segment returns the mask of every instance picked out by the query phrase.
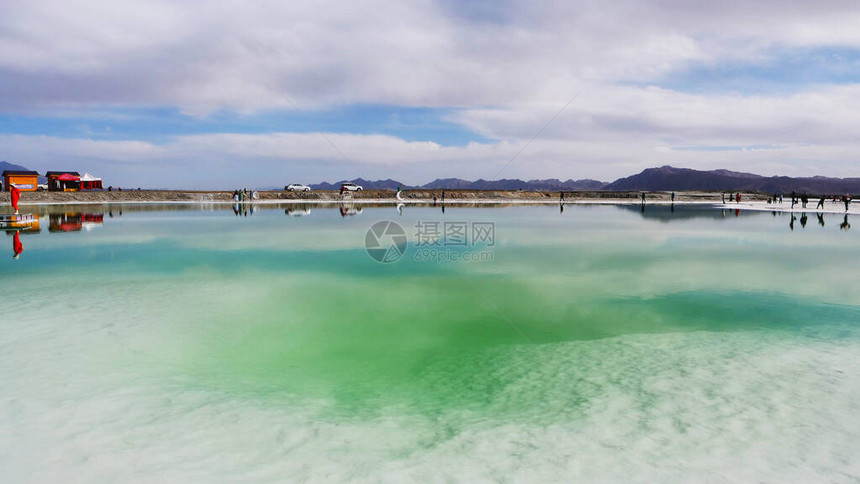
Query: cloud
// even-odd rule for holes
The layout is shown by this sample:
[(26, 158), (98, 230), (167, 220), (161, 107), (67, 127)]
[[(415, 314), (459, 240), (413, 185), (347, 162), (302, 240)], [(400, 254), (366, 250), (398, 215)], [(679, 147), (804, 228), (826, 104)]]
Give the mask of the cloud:
[(539, 2), (525, 6), (507, 2), (487, 8), (482, 2), (470, 2), (471, 8), (458, 9), (449, 3), (417, 2), (259, 2), (216, 1), (205, 4), (82, 0), (78, 2), (7, 0), (0, 9), (0, 108), (23, 110), (73, 105), (171, 105), (202, 115), (217, 109), (253, 110), (290, 107), (292, 101), (305, 107), (333, 104), (376, 103), (416, 106), (503, 106), (568, 99), (581, 84), (651, 79), (691, 62), (731, 58), (754, 58), (770, 46), (834, 45), (860, 47), (860, 9), (855, 2), (830, 1), (813, 5), (800, 1), (719, 3), (662, 1), (580, 2)]
[[(409, 136), (411, 141), (385, 134), (292, 133), (276, 126), (257, 134), (221, 132), (180, 136), (168, 130), (156, 140), (112, 133), (112, 140), (66, 139), (47, 130), (44, 136), (2, 135), (3, 158), (44, 169), (71, 164), (114, 177), (120, 185), (231, 187), (239, 174), (251, 185), (280, 185), (284, 182), (393, 177), (417, 184), (438, 177), (490, 178), (501, 177), (616, 178), (659, 163), (706, 168), (727, 167), (763, 173), (851, 175), (857, 172), (858, 84), (842, 74), (838, 84), (801, 82), (787, 93), (696, 92), (695, 86), (666, 81), (692, 67), (719, 69), (773, 62), (773, 55), (790, 56), (795, 52), (860, 51), (860, 5), (853, 1), (724, 1), (641, 0), (558, 2), (335, 2), (217, 1), (200, 4), (171, 2), (7, 0), (0, 5), (0, 114), (57, 117), (83, 112), (165, 108), (212, 120), (212, 113), (253, 114), (304, 110), (312, 113), (339, 106), (443, 107), (448, 119), (486, 141), (446, 147), (429, 136)], [(575, 93), (580, 95), (508, 168), (502, 169)], [(851, 69), (852, 55), (841, 64)]]
[(610, 181), (648, 167), (666, 164), (705, 169), (722, 167), (765, 174), (853, 176), (860, 168), (856, 155), (860, 147), (856, 140), (843, 140), (822, 146), (793, 142), (769, 147), (733, 145), (728, 149), (695, 150), (650, 136), (615, 134), (625, 142), (607, 142), (608, 134), (591, 139), (585, 136), (567, 138), (554, 136), (536, 139), (511, 162), (525, 144), (525, 140), (470, 143), (464, 146), (443, 146), (430, 142), (408, 142), (393, 136), (375, 135), (271, 133), (259, 134), (215, 134), (175, 136), (163, 143), (79, 139), (42, 136), (0, 135), (0, 144), (10, 160), (27, 160), (27, 166), (41, 171), (72, 168), (102, 175), (112, 185), (172, 188), (231, 188), (237, 186), (280, 186), (295, 182), (334, 181), (345, 178), (394, 178), (409, 184), (422, 184), (439, 177), (486, 178), (596, 178)]

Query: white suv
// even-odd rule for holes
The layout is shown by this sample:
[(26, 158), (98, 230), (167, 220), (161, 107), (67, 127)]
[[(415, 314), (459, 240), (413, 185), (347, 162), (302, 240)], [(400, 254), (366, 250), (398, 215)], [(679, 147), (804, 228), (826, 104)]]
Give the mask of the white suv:
[(341, 191), (362, 191), (363, 189), (362, 187), (353, 183), (343, 183), (341, 186)]
[(287, 191), (302, 191), (306, 192), (311, 190), (312, 189), (308, 186), (301, 184), (292, 184), (285, 187), (286, 192)]

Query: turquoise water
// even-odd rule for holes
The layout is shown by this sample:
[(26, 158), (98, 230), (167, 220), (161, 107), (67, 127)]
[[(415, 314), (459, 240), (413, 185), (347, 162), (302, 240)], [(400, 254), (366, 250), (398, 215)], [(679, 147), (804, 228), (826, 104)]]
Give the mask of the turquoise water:
[[(10, 232), (0, 270), (6, 305), (0, 328), (0, 465), (12, 481), (407, 481), (852, 481), (860, 479), (860, 465), (854, 456), (860, 437), (860, 294), (857, 287), (860, 239), (840, 215), (791, 219), (789, 214), (725, 211), (699, 206), (564, 206), (442, 207), (263, 206), (245, 215), (225, 206), (119, 206), (41, 207), (39, 232), (18, 235), (24, 251), (14, 260)], [(365, 250), (368, 228), (385, 219), (398, 223), (407, 235), (406, 253), (393, 263), (378, 263)], [(418, 230), (467, 223), (465, 247), (454, 235), (436, 245), (417, 247)], [(493, 227), (493, 236), (473, 245), (470, 230), (474, 224)], [(418, 260), (434, 252), (449, 260)]]

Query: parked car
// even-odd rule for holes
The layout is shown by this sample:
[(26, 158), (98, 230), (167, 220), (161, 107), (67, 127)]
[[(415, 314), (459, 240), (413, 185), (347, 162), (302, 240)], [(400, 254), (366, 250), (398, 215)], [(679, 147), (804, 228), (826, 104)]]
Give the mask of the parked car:
[(362, 191), (363, 189), (362, 187), (353, 183), (343, 183), (341, 186), (341, 191)]
[(285, 187), (286, 192), (287, 191), (301, 191), (306, 192), (311, 190), (312, 189), (308, 186), (301, 184), (291, 184)]
[(39, 191), (43, 191), (48, 190), (48, 186), (45, 182), (45, 184), (38, 184), (37, 186), (37, 190)]

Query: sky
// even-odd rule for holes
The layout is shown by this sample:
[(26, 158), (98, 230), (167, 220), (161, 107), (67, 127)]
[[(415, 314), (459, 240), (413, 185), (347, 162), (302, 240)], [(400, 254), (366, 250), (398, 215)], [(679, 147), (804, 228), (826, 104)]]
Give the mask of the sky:
[(860, 177), (860, 2), (839, 0), (726, 0), (506, 1), (285, 1), (5, 0), (0, 3), (0, 159), (36, 170), (73, 170), (101, 175), (107, 184), (126, 187), (224, 189), (278, 186), (356, 178), (393, 180), (421, 185), (436, 178), (614, 179), (663, 165), (702, 169), (730, 169), (767, 175)]

